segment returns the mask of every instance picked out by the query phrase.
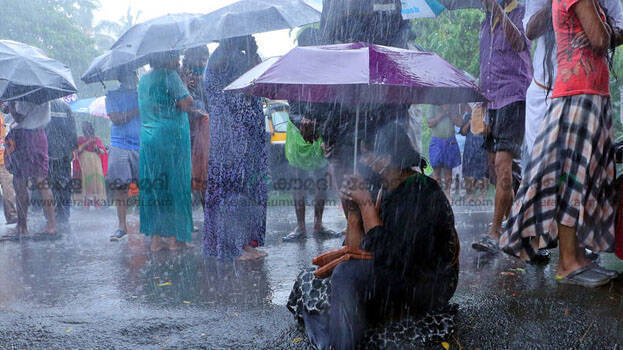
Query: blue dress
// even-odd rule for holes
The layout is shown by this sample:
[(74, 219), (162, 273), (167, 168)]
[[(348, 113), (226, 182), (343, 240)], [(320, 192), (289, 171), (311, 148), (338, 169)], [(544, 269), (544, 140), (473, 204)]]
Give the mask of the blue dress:
[(259, 98), (245, 96), (239, 93), (223, 92), (223, 88), (232, 80), (223, 73), (207, 69), (204, 83), (206, 100), (210, 117), (210, 150), (204, 218), (204, 245), (206, 254), (221, 259), (236, 258), (243, 253), (242, 248), (247, 245), (263, 246), (266, 228), (267, 185), (268, 180), (267, 151), (267, 136), (265, 132), (263, 109)]

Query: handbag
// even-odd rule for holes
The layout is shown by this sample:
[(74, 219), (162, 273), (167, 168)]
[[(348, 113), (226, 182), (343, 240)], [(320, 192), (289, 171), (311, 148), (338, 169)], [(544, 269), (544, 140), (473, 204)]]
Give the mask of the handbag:
[(472, 108), (471, 128), (471, 132), (477, 135), (481, 135), (485, 132), (485, 128), (484, 119), (486, 110), (482, 104), (475, 104)]
[(619, 259), (623, 260), (623, 176), (621, 176), (616, 179), (617, 204), (615, 220), (615, 254)]

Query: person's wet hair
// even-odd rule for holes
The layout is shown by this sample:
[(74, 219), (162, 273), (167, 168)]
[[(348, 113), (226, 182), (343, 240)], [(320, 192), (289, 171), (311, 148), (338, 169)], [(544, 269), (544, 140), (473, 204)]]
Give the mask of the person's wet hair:
[(363, 141), (366, 150), (373, 153), (378, 156), (382, 156), (387, 155), (391, 156), (391, 166), (398, 169), (405, 170), (416, 168), (424, 169), (427, 165), (426, 161), (413, 147), (410, 138), (404, 130), (404, 126), (397, 122), (389, 122), (375, 132), (368, 135)]

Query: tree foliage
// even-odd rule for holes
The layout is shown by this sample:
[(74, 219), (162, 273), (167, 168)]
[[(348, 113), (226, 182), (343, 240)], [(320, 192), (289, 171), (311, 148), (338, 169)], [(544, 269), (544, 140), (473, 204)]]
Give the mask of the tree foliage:
[(96, 49), (93, 37), (93, 11), (100, 5), (98, 0), (0, 0), (0, 6), (3, 10), (3, 22), (0, 28), (0, 38), (22, 42), (42, 49), (49, 56), (71, 67), (76, 82), (82, 97), (101, 94), (101, 87), (96, 84), (89, 86), (82, 83), (79, 78), (87, 69), (90, 63), (99, 53)]
[(421, 19), (413, 21), (412, 27), (417, 36), (416, 42), (427, 51), (435, 52), (455, 66), (469, 73), (475, 77), (479, 76), (479, 32), (484, 13), (479, 10), (458, 10), (456, 11), (444, 11), (438, 18)]

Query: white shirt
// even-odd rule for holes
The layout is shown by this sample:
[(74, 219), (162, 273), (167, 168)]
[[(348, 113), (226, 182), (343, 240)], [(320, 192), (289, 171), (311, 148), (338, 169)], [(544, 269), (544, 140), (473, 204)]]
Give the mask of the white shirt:
[[(533, 62), (534, 79), (541, 85), (546, 85), (548, 81), (547, 73), (544, 68), (545, 48), (545, 40), (543, 36), (536, 39), (536, 46), (532, 62)], [(612, 18), (615, 27), (623, 29), (623, 8), (619, 0), (599, 0), (600, 4), (604, 7), (607, 13)], [(550, 0), (526, 0), (525, 15), (523, 21), (524, 29), (527, 29), (527, 26), (531, 18), (539, 11), (548, 4)], [(556, 59), (556, 47), (554, 47), (551, 58), (553, 63), (554, 71), (554, 77), (552, 77), (552, 84), (555, 79), (557, 62)]]
[(49, 122), (51, 117), (50, 108), (50, 103), (48, 102), (38, 105), (30, 102), (22, 101), (15, 101), (15, 109), (17, 113), (25, 116), (25, 118), (22, 122), (14, 124), (13, 128), (20, 129), (31, 129), (31, 130), (44, 128)]

